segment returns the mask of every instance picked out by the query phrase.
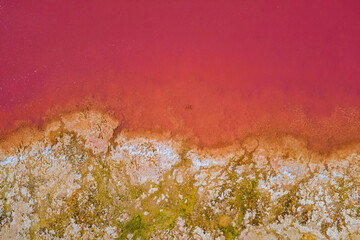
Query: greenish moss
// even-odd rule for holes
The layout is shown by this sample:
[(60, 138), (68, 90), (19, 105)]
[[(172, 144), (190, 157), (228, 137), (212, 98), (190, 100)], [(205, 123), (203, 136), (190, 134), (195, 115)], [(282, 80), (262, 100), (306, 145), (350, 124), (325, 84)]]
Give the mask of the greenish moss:
[(122, 232), (118, 239), (127, 239), (127, 235), (129, 234), (133, 234), (135, 239), (136, 239), (139, 237), (145, 237), (146, 235), (146, 233), (144, 233), (144, 230), (146, 226), (144, 222), (143, 221), (143, 217), (141, 214), (137, 214), (131, 218), (127, 223), (121, 226)]
[(220, 227), (220, 229), (223, 233), (226, 239), (234, 239), (238, 236), (240, 235), (240, 231), (232, 226), (230, 225), (226, 225), (228, 226)]
[(131, 186), (130, 190), (130, 194), (132, 199), (137, 199), (142, 195), (143, 191), (144, 190), (140, 187), (136, 185), (135, 186)]
[(277, 207), (276, 207), (274, 212), (276, 220), (279, 220), (279, 217), (283, 217), (287, 215), (295, 214), (296, 210), (300, 205), (299, 202), (300, 198), (299, 193), (299, 185), (297, 184), (292, 187), (288, 193), (281, 197), (278, 201)]
[(240, 166), (244, 164), (252, 164), (252, 152), (248, 152), (243, 155), (236, 158), (234, 158), (233, 162), (229, 162), (228, 172), (227, 172), (229, 180), (224, 183), (221, 187), (219, 194), (219, 196), (223, 194), (227, 191), (229, 195), (224, 201), (234, 209), (238, 214), (237, 228), (243, 228), (243, 220), (245, 215), (247, 211), (255, 212), (255, 217), (250, 219), (250, 224), (255, 225), (260, 225), (263, 221), (264, 214), (265, 208), (269, 206), (269, 198), (268, 194), (260, 191), (258, 186), (259, 184), (260, 176), (263, 176), (262, 171), (255, 168), (255, 167), (250, 171), (243, 172), (240, 180), (240, 176), (235, 170), (236, 166)]
[(345, 178), (336, 177), (335, 180), (335, 184), (329, 183), (328, 189), (329, 187), (329, 195), (332, 197), (333, 201), (332, 205), (334, 209), (330, 215), (330, 217), (333, 221), (335, 226), (336, 226), (338, 231), (341, 231), (342, 229), (346, 224), (345, 219), (342, 213), (345, 209), (356, 209), (356, 207), (348, 202), (348, 204), (346, 200), (350, 198), (351, 191), (352, 187), (349, 180), (345, 180)]
[[(313, 176), (308, 176), (310, 177), (305, 178), (294, 184), (287, 194), (283, 195), (278, 201), (278, 203), (274, 209), (273, 210), (273, 214), (274, 218), (273, 220), (279, 221), (279, 220), (287, 215), (289, 215), (296, 216), (301, 223), (306, 223), (308, 220), (308, 216), (311, 214), (312, 210), (312, 206), (308, 205), (304, 206), (300, 204), (301, 197), (300, 193), (301, 187), (303, 187), (312, 177)], [(300, 210), (299, 209), (298, 211), (299, 207), (301, 207)]]

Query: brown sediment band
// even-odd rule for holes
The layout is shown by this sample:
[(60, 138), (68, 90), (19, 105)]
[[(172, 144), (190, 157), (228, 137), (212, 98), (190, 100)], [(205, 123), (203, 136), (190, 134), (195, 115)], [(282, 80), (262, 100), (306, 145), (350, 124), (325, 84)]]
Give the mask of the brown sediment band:
[[(228, 141), (215, 141), (210, 143), (202, 140), (202, 136), (198, 136), (192, 131), (188, 131), (181, 129), (161, 129), (161, 127), (149, 128), (130, 128), (124, 115), (117, 114), (97, 102), (98, 103), (86, 104), (70, 108), (65, 112), (61, 112), (57, 110), (47, 116), (49, 117), (43, 121), (40, 126), (32, 122), (23, 122), (17, 125), (17, 128), (3, 133), (0, 139), (0, 147), (4, 150), (6, 150), (28, 145), (32, 142), (37, 141), (55, 129), (59, 129), (59, 126), (64, 126), (64, 121), (71, 122), (72, 117), (88, 113), (95, 113), (101, 116), (105, 116), (103, 121), (112, 123), (108, 131), (101, 128), (102, 134), (108, 134), (107, 139), (115, 139), (121, 132), (134, 137), (147, 137), (166, 140), (173, 140), (186, 143), (189, 147), (202, 149), (208, 151), (223, 151), (223, 149), (243, 148), (244, 147), (250, 149), (260, 142), (262, 146), (268, 149), (274, 149), (299, 152), (306, 152), (327, 158), (326, 157), (353, 152), (355, 153), (359, 151), (359, 140), (355, 137), (347, 139), (342, 135), (341, 141), (330, 143), (322, 140), (317, 136), (300, 133), (294, 133), (272, 129), (263, 128), (260, 130), (238, 136)], [(84, 131), (91, 131), (98, 126), (90, 124), (84, 119), (76, 124), (66, 126), (67, 131), (73, 131), (81, 129)], [(212, 134), (211, 129), (209, 129), (209, 134)], [(103, 123), (99, 120), (98, 125)]]

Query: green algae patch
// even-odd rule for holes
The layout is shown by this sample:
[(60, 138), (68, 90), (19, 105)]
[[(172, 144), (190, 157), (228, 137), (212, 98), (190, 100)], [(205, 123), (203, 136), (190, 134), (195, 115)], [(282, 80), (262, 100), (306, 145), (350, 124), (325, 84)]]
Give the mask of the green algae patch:
[(122, 233), (119, 238), (120, 239), (127, 239), (128, 234), (132, 234), (135, 239), (139, 237), (150, 237), (144, 232), (146, 224), (143, 222), (143, 217), (141, 214), (137, 214), (131, 218), (126, 224), (118, 226), (122, 229)]
[[(139, 205), (143, 212), (139, 213), (139, 207), (135, 207), (127, 210), (132, 217), (128, 222), (118, 225), (123, 232), (120, 239), (124, 238), (130, 234), (136, 239), (136, 237), (141, 237), (144, 239), (148, 239), (157, 231), (166, 230), (170, 230), (174, 228), (177, 220), (181, 217), (190, 219), (194, 214), (195, 205), (198, 203), (197, 196), (197, 188), (193, 186), (193, 178), (186, 178), (182, 184), (176, 183), (173, 176), (174, 171), (176, 168), (165, 174), (162, 180), (157, 184), (145, 184), (131, 187), (132, 191), (136, 191), (129, 194), (139, 194), (134, 198), (136, 199), (143, 195), (146, 197), (142, 197), (138, 200), (142, 203)], [(156, 189), (152, 193), (148, 193), (150, 189)], [(133, 223), (136, 227), (133, 228), (129, 226)]]

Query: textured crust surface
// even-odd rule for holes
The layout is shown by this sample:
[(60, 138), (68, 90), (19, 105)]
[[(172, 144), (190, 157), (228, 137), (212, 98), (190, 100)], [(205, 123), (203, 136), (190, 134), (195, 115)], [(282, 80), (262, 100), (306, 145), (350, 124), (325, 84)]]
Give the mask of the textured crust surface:
[(86, 239), (224, 239), (339, 239), (358, 238), (360, 231), (360, 206), (359, 202), (360, 180), (358, 174), (360, 167), (359, 147), (354, 144), (340, 148), (325, 156), (307, 149), (305, 142), (289, 136), (276, 140), (268, 137), (249, 138), (241, 144), (221, 148), (201, 149), (168, 134), (136, 133), (118, 129), (119, 123), (111, 117), (98, 111), (86, 110), (65, 115), (40, 130), (27, 127), (18, 130), (2, 142), (0, 174), (0, 239), (63, 239), (81, 238)]

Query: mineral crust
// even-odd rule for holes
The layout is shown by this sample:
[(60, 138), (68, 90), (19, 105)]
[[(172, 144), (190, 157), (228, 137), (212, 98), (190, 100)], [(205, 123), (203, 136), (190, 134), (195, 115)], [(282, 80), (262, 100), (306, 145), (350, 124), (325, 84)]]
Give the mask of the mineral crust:
[(308, 149), (304, 143), (292, 137), (283, 137), (281, 141), (271, 141), (264, 138), (251, 140), (232, 146), (214, 149), (201, 149), (169, 135), (139, 134), (124, 130), (118, 131), (119, 123), (108, 115), (95, 111), (88, 110), (69, 114), (47, 125), (47, 129), (34, 133), (30, 130), (21, 129), (15, 134), (3, 140), (0, 153), (0, 239), (237, 239), (360, 239), (360, 155), (357, 146), (353, 145), (339, 149), (326, 156), (318, 154)]

